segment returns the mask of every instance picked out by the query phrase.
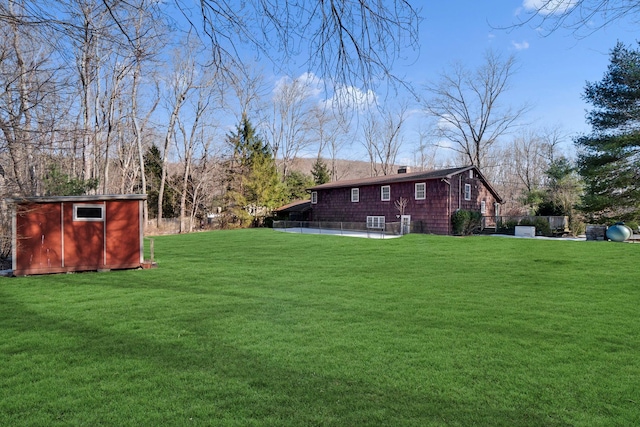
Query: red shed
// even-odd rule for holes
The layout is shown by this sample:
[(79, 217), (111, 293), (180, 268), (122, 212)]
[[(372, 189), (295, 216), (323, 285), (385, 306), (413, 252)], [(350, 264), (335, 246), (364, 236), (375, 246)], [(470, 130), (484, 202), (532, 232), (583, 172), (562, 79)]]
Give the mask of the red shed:
[(10, 199), (9, 203), (13, 206), (12, 251), (13, 273), (15, 276), (79, 271), (138, 268), (144, 262), (143, 245), (143, 205), (146, 195), (99, 195), (87, 196), (34, 197)]

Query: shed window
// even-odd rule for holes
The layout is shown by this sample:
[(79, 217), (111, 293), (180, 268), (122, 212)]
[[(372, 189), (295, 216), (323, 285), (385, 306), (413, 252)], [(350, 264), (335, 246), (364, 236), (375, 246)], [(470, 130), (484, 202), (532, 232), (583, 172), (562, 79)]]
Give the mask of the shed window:
[(422, 200), (426, 199), (426, 184), (424, 183), (416, 183), (415, 186), (415, 199), (418, 200)]
[(471, 200), (471, 184), (465, 184), (464, 189), (464, 199), (467, 200)]
[(390, 199), (390, 186), (386, 185), (388, 186), (382, 186), (381, 189), (381, 200), (384, 201), (389, 201)]
[(383, 216), (367, 216), (367, 228), (384, 229), (385, 227), (385, 217)]
[(88, 204), (73, 204), (73, 221), (104, 221), (104, 205)]
[(312, 192), (311, 193), (311, 203), (313, 204), (317, 204), (317, 193), (318, 192), (314, 191)]
[(352, 188), (351, 191), (351, 202), (359, 202), (359, 188)]

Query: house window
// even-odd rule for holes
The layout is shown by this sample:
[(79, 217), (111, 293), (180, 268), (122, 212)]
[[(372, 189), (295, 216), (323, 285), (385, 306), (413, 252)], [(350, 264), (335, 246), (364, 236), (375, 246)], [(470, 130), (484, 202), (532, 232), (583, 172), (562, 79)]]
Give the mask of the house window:
[(415, 199), (418, 200), (422, 200), (426, 199), (426, 184), (424, 183), (416, 183), (415, 186)]
[(313, 204), (317, 204), (317, 193), (318, 192), (314, 191), (312, 192), (311, 193), (311, 203)]
[(352, 188), (351, 191), (351, 202), (359, 202), (359, 188)]
[(388, 186), (382, 186), (381, 189), (381, 200), (384, 201), (389, 201), (390, 199), (390, 186), (386, 185)]
[(104, 205), (90, 204), (73, 204), (73, 221), (104, 221)]
[(472, 179), (474, 178), (474, 175), (473, 170), (469, 170), (469, 178)]
[(367, 228), (382, 229), (386, 228), (385, 227), (385, 217), (383, 216), (367, 216)]
[(464, 189), (464, 199), (467, 200), (471, 200), (471, 184), (465, 184)]
[(482, 215), (486, 214), (486, 204), (485, 200), (482, 200), (481, 203), (480, 211)]

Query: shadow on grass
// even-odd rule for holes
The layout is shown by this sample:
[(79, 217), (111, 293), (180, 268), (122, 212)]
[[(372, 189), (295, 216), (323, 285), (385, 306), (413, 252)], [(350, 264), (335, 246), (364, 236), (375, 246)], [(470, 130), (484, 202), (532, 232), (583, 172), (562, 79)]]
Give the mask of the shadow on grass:
[[(57, 421), (65, 424), (89, 420), (100, 424), (137, 425), (150, 421), (150, 412), (156, 420), (175, 425), (186, 421), (187, 417), (205, 424), (227, 421), (240, 425), (442, 425), (563, 425), (560, 421), (533, 409), (495, 407), (490, 398), (457, 396), (454, 390), (433, 389), (427, 383), (414, 390), (376, 382), (384, 373), (370, 381), (353, 376), (339, 377), (301, 368), (290, 361), (267, 358), (214, 336), (199, 334), (187, 338), (156, 336), (143, 329), (139, 333), (88, 324), (63, 315), (45, 314), (30, 309), (14, 298), (0, 293), (0, 320), (3, 354), (1, 388), (13, 398), (1, 404), (0, 421), (14, 425), (31, 423), (27, 417), (36, 417), (54, 425), (56, 420), (49, 412), (52, 405), (65, 416)], [(14, 388), (6, 382), (9, 377), (14, 382), (35, 366), (14, 362), (14, 356), (25, 353), (37, 360), (49, 359), (55, 364), (41, 374), (57, 378), (58, 390), (42, 389), (47, 380)], [(108, 405), (108, 411), (99, 411), (100, 401), (86, 402), (74, 389), (77, 385), (65, 373), (71, 362), (94, 372), (82, 386), (105, 392), (106, 382), (113, 382), (104, 405)], [(31, 342), (29, 348), (16, 344), (23, 333), (42, 338)], [(19, 403), (23, 397), (31, 400), (32, 412), (26, 416)], [(114, 372), (135, 368), (141, 372), (115, 377)], [(59, 404), (45, 403), (46, 399), (60, 400)]]

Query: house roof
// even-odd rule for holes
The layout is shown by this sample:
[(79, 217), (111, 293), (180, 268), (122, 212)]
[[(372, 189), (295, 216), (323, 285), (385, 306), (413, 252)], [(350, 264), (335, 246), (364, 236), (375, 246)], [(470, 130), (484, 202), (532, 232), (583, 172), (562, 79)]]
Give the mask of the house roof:
[(360, 179), (337, 181), (308, 188), (307, 191), (313, 191), (372, 185), (382, 185), (401, 182), (406, 182), (428, 180), (449, 179), (455, 175), (474, 169), (489, 190), (494, 196), (498, 202), (502, 203), (502, 199), (485, 178), (475, 166), (460, 167), (408, 173), (400, 173), (392, 175), (387, 175)]
[(75, 202), (92, 202), (118, 200), (143, 200), (147, 199), (147, 195), (139, 194), (111, 194), (109, 195), (93, 195), (71, 196), (38, 196), (16, 197), (6, 199), (8, 203), (42, 203)]
[(283, 213), (292, 212), (303, 212), (311, 208), (311, 200), (298, 200), (280, 207), (273, 211)]

